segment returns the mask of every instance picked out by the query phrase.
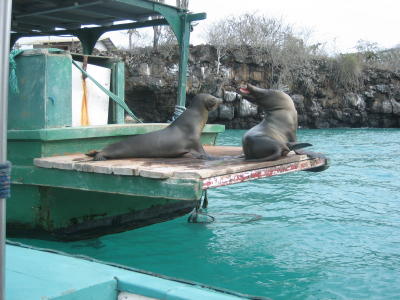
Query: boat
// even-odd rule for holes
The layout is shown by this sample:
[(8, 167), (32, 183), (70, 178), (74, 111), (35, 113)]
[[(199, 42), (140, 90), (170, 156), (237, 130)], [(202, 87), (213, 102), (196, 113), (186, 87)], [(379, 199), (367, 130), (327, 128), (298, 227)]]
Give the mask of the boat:
[(17, 243), (8, 242), (6, 250), (6, 271), (7, 279), (5, 299), (10, 300), (32, 299), (65, 300), (117, 300), (190, 299), (236, 300), (243, 299), (267, 299), (263, 297), (256, 297), (181, 279), (174, 278), (121, 265), (99, 261), (89, 257), (75, 256), (49, 249), (41, 249)]
[[(0, 67), (1, 71), (0, 76), (0, 218), (1, 223), (0, 232), (0, 300), (42, 299), (75, 300), (85, 300), (89, 299), (104, 300), (163, 299), (219, 299), (223, 300), (246, 299), (262, 299), (258, 297), (254, 297), (207, 286), (201, 284), (168, 277), (119, 265), (102, 262), (86, 257), (76, 257), (49, 249), (40, 249), (14, 242), (5, 243), (5, 218), (6, 198), (10, 198), (10, 164), (6, 161), (7, 131), (7, 122), (8, 57), (11, 14), (11, 0), (0, 1)], [(40, 135), (35, 139), (28, 139), (25, 144), (34, 152), (32, 145), (36, 143), (42, 147), (41, 143), (57, 140), (51, 138), (51, 131), (46, 130), (31, 130)], [(26, 168), (32, 171), (36, 167), (21, 163), (16, 162), (15, 168)], [(13, 197), (8, 201), (18, 201), (23, 206), (22, 198)], [(27, 192), (24, 200), (29, 201), (34, 195)], [(40, 4), (44, 1), (32, 1)], [(18, 181), (14, 172), (12, 176)], [(139, 130), (149, 130), (147, 127)], [(13, 142), (11, 138), (11, 148)]]
[[(156, 124), (142, 123), (126, 104), (124, 100), (124, 64), (117, 58), (93, 56), (92, 52), (97, 39), (105, 32), (124, 29), (131, 29), (162, 25), (169, 25), (177, 37), (180, 53), (177, 99), (174, 117), (184, 110), (186, 99), (186, 81), (189, 41), (192, 22), (204, 19), (206, 13), (194, 13), (157, 2), (141, 0), (90, 0), (82, 2), (70, 1), (57, 2), (49, 0), (15, 0), (13, 4), (13, 15), (11, 45), (21, 37), (51, 35), (75, 35), (82, 43), (83, 55), (74, 54), (58, 49), (35, 49), (15, 53), (12, 86), (19, 90), (9, 92), (8, 127), (8, 158), (13, 164), (11, 180), (12, 194), (7, 209), (7, 236), (65, 240), (79, 240), (132, 229), (172, 219), (198, 210), (203, 197), (208, 189), (296, 171), (323, 168), (328, 164), (325, 157), (294, 154), (273, 162), (247, 162), (241, 159), (208, 162), (188, 157), (169, 159), (125, 159), (100, 162), (82, 162), (83, 153), (95, 149), (100, 149), (109, 144), (130, 135), (141, 134), (164, 128), (168, 123)], [(201, 138), (209, 153), (222, 156), (241, 154), (241, 148), (215, 146), (217, 135), (224, 131), (224, 126), (216, 124), (206, 124)], [(100, 109), (100, 95), (92, 103), (86, 97), (89, 84), (94, 84), (93, 89), (101, 92), (108, 102)], [(90, 109), (94, 109), (96, 115), (105, 112), (103, 120), (95, 124), (89, 122)], [(134, 124), (124, 124), (124, 113), (139, 121)], [(104, 72), (111, 81), (106, 84), (94, 76)], [(115, 22), (129, 19), (131, 23), (116, 24)], [(83, 90), (75, 92), (77, 86)]]
[[(205, 18), (205, 13), (193, 14), (179, 8), (150, 1), (137, 0), (87, 1), (66, 1), (60, 2), (31, 0), (27, 1), (14, 0), (11, 45), (21, 37), (51, 35), (75, 35), (82, 41), (83, 55), (73, 54), (57, 49), (35, 49), (19, 52), (15, 56), (15, 83), (19, 93), (9, 91), (8, 132), (8, 159), (13, 163), (12, 176), (12, 195), (7, 208), (7, 231), (9, 236), (26, 236), (53, 239), (80, 239), (134, 228), (168, 220), (189, 213), (195, 207), (198, 199), (190, 199), (176, 186), (177, 194), (157, 193), (157, 181), (129, 182), (129, 186), (141, 185), (143, 192), (127, 191), (124, 183), (113, 182), (120, 176), (107, 176), (107, 182), (121, 187), (119, 191), (108, 191), (97, 188), (104, 175), (92, 175), (90, 181), (97, 184), (81, 181), (79, 186), (71, 187), (46, 183), (54, 170), (39, 169), (33, 162), (37, 158), (83, 152), (99, 148), (130, 135), (140, 134), (164, 128), (169, 123), (157, 124), (125, 124), (124, 112), (139, 120), (126, 105), (124, 99), (124, 63), (115, 58), (91, 55), (97, 39), (105, 32), (124, 29), (131, 29), (162, 25), (170, 25), (177, 37), (180, 51), (180, 66), (178, 78), (177, 109), (175, 117), (184, 109), (186, 98), (186, 74), (191, 23)], [(94, 108), (92, 115), (105, 114), (102, 121), (96, 123), (91, 120), (82, 126), (76, 112), (76, 106), (80, 109), (81, 96), (74, 85), (78, 73), (77, 85), (85, 84), (87, 89), (94, 85), (88, 93), (103, 92), (109, 102), (103, 110), (98, 109), (99, 98), (94, 106), (88, 101), (89, 109)], [(213, 145), (219, 132), (223, 132), (224, 127), (220, 125), (207, 125), (202, 135), (202, 143)], [(104, 78), (93, 78), (101, 72), (108, 74), (109, 89), (104, 88)], [(60, 171), (66, 180), (71, 171)], [(125, 24), (113, 24), (128, 19), (132, 22)], [(95, 24), (98, 26), (81, 28), (88, 24)], [(83, 68), (83, 64), (87, 64), (87, 73)], [(80, 77), (82, 71), (86, 78)], [(41, 173), (32, 175), (32, 171)]]
[[(96, 41), (105, 31), (139, 28), (149, 26), (170, 25), (177, 36), (180, 50), (180, 62), (176, 117), (185, 105), (186, 73), (191, 22), (205, 19), (205, 14), (193, 14), (175, 7), (147, 0), (90, 0), (84, 1), (14, 0), (10, 45), (25, 36), (60, 35), (73, 34), (82, 41), (83, 55), (73, 54), (57, 49), (32, 50), (15, 54), (14, 86), (19, 92), (10, 91), (7, 111), (7, 55), (9, 47), (11, 0), (0, 1), (0, 58), (1, 79), (0, 112), (0, 214), (1, 218), (0, 245), (0, 300), (43, 299), (75, 300), (80, 299), (112, 300), (151, 299), (264, 299), (195, 283), (83, 257), (76, 257), (48, 249), (39, 249), (13, 242), (5, 243), (5, 198), (7, 198), (7, 236), (51, 238), (66, 240), (81, 239), (134, 228), (171, 219), (195, 209), (197, 213), (208, 189), (303, 170), (321, 170), (327, 167), (327, 160), (324, 156), (294, 155), (272, 162), (246, 162), (241, 159), (205, 162), (188, 157), (173, 159), (131, 159), (90, 163), (81, 160), (85, 151), (103, 146), (133, 134), (141, 134), (163, 128), (169, 124), (124, 124), (124, 113), (136, 118), (124, 101), (124, 64), (116, 58), (91, 56)], [(77, 126), (73, 124), (72, 91), (72, 73), (75, 67), (83, 74), (82, 85), (86, 89), (88, 77), (110, 99), (105, 124), (89, 125), (87, 120)], [(201, 140), (211, 155), (238, 155), (241, 148), (215, 146), (216, 135), (224, 130), (224, 126), (212, 124), (205, 127)], [(88, 65), (110, 69), (110, 89), (104, 88), (88, 69)], [(10, 166), (6, 161), (5, 150), (8, 141), (7, 157), (13, 164), (10, 181)], [(133, 22), (116, 25), (112, 22), (127, 19)], [(97, 24), (97, 27), (82, 27), (88, 24)]]

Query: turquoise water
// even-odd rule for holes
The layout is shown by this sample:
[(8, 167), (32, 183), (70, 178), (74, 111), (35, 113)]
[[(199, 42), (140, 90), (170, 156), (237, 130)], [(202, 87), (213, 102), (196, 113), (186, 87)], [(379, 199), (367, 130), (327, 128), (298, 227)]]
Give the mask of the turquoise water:
[[(250, 294), (265, 296), (275, 299), (400, 299), (400, 130), (380, 129), (332, 129), (328, 130), (299, 130), (299, 140), (309, 142), (315, 146), (310, 150), (326, 153), (331, 159), (331, 168), (321, 173), (300, 172), (209, 190), (209, 213), (217, 218), (213, 224), (188, 224), (185, 217), (132, 231), (85, 241), (66, 243), (21, 239), (19, 241), (37, 246), (52, 248), (76, 254), (84, 254), (101, 260), (110, 261), (171, 276), (187, 279)], [(219, 137), (219, 145), (239, 145), (244, 131), (230, 130)], [(260, 215), (261, 219), (247, 223), (253, 214)]]

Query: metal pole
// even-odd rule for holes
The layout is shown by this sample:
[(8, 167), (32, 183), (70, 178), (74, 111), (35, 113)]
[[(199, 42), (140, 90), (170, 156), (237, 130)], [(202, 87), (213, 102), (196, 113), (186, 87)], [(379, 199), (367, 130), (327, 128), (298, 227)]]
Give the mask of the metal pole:
[[(10, 27), (12, 0), (2, 0), (0, 3), (0, 164), (6, 161), (7, 126), (7, 112), (8, 90), (8, 66), (9, 64), (8, 59), (9, 49)], [(0, 199), (0, 278), (0, 300), (5, 300), (5, 241), (6, 211), (6, 203), (5, 199)]]

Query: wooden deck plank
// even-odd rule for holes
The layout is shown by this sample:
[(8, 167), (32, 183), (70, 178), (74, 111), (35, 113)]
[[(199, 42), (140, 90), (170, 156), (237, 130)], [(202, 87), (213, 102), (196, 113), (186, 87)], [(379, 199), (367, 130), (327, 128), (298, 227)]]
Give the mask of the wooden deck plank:
[(202, 181), (203, 185), (202, 188), (203, 190), (237, 183), (279, 175), (308, 169), (319, 166), (325, 165), (326, 163), (325, 159), (321, 158), (316, 158), (312, 159), (309, 159), (285, 163), (279, 165), (245, 171), (206, 178)]
[(241, 172), (256, 169), (272, 167), (293, 162), (296, 162), (308, 159), (306, 155), (290, 155), (288, 157), (273, 161), (261, 161), (254, 162), (250, 161), (246, 161), (242, 158), (238, 158), (234, 159), (217, 161), (208, 161), (204, 163), (203, 168), (196, 168), (196, 166), (188, 166), (183, 170), (177, 170), (173, 176), (179, 178), (193, 177), (202, 178), (202, 179), (221, 175)]
[[(289, 166), (291, 163), (293, 168), (299, 168), (299, 163), (305, 161), (311, 161), (307, 155), (297, 155), (293, 153), (283, 158), (273, 161), (246, 161), (242, 158), (225, 158), (222, 160), (202, 160), (187, 156), (176, 158), (137, 158), (101, 161), (87, 161), (87, 157), (83, 154), (77, 154), (61, 156), (38, 158), (34, 160), (34, 164), (39, 167), (81, 171), (86, 172), (132, 176), (138, 176), (157, 179), (177, 178), (182, 179), (192, 178), (200, 180), (204, 180), (208, 178), (213, 178), (221, 183), (221, 184), (227, 180), (221, 177), (231, 174), (237, 174), (257, 170), (264, 170), (261, 176), (265, 177), (269, 174), (267, 170), (279, 169), (279, 166)], [(237, 156), (242, 154), (242, 148), (229, 146), (206, 146), (205, 149), (211, 156)]]

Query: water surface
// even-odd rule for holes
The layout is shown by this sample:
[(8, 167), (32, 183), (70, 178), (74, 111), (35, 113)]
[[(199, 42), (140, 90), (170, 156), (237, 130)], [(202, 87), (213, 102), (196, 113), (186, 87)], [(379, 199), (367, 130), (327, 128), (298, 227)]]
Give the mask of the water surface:
[[(299, 130), (299, 140), (314, 144), (311, 150), (326, 153), (331, 159), (331, 168), (321, 173), (300, 172), (209, 190), (209, 213), (217, 219), (213, 224), (187, 224), (186, 217), (119, 234), (109, 235), (93, 240), (65, 243), (23, 239), (19, 241), (41, 247), (48, 247), (76, 254), (83, 254), (102, 260), (114, 262), (167, 275), (200, 282), (245, 293), (265, 296), (275, 299), (400, 299), (400, 130), (390, 129), (332, 129), (328, 130)], [(239, 145), (244, 131), (230, 129), (219, 137), (220, 145)], [(253, 215), (260, 215), (261, 219), (246, 223)]]

